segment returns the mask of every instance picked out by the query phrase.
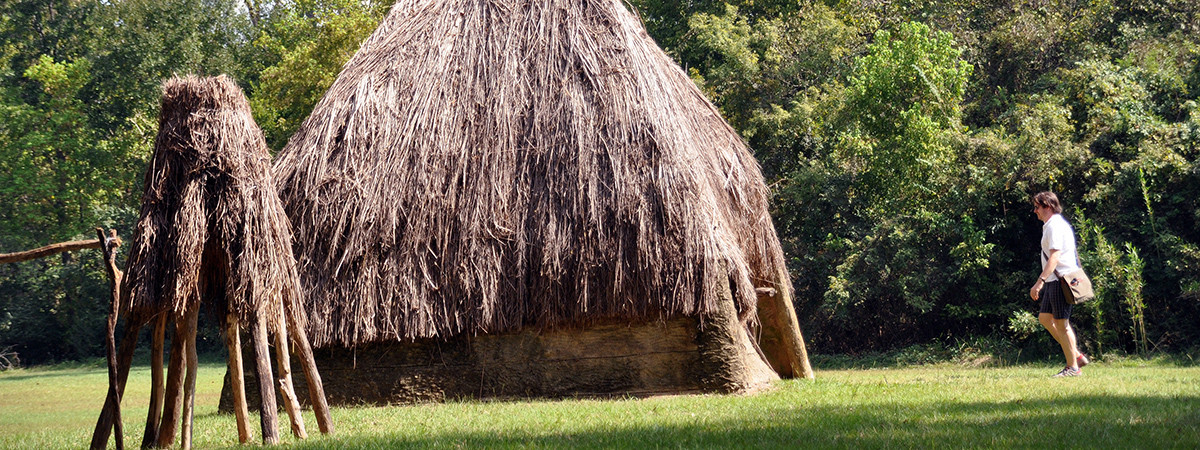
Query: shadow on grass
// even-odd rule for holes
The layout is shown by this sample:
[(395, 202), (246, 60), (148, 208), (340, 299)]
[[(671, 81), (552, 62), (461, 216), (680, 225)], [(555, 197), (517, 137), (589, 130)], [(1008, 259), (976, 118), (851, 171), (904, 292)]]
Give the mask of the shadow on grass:
[(698, 419), (693, 423), (647, 424), (641, 423), (584, 431), (502, 430), (499, 435), (489, 433), (430, 430), (425, 436), (371, 435), (335, 436), (295, 444), (295, 448), (430, 448), (581, 447), (585, 448), (660, 447), (700, 448), (891, 447), (1062, 447), (1169, 447), (1196, 448), (1200, 443), (1200, 395), (1165, 398), (1093, 396), (1054, 401), (1018, 401), (1002, 403), (967, 403), (921, 406), (892, 403), (861, 406), (857, 408), (830, 408), (803, 409), (784, 405), (761, 410), (746, 417), (718, 421)]

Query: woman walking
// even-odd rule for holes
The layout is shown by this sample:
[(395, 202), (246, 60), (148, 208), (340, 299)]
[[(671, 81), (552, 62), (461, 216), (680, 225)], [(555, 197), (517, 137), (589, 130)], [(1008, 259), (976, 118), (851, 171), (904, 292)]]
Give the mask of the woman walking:
[(1079, 269), (1075, 237), (1072, 228), (1061, 215), (1062, 208), (1055, 193), (1047, 191), (1033, 195), (1034, 213), (1043, 222), (1041, 242), (1041, 260), (1042, 270), (1030, 291), (1030, 297), (1034, 300), (1040, 300), (1039, 321), (1052, 335), (1061, 346), (1067, 365), (1053, 377), (1069, 377), (1082, 375), (1081, 367), (1089, 363), (1088, 358), (1078, 350), (1075, 335), (1069, 321), (1073, 306), (1066, 302), (1058, 278), (1059, 274), (1068, 274)]

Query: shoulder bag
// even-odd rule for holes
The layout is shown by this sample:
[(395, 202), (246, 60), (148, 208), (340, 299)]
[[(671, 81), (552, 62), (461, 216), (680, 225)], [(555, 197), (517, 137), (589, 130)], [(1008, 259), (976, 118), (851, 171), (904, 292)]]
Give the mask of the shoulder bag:
[(1077, 266), (1081, 268), (1066, 275), (1059, 275), (1055, 273), (1058, 276), (1065, 300), (1068, 304), (1075, 305), (1083, 303), (1094, 298), (1095, 296), (1091, 280), (1082, 268), (1082, 264), (1078, 257), (1078, 250), (1077, 252)]

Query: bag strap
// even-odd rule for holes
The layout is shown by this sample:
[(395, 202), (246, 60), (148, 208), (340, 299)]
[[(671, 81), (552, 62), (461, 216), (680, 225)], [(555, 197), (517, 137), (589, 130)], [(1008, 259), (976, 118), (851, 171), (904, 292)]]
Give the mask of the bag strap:
[[(1077, 266), (1082, 270), (1083, 268), (1078, 249), (1076, 249), (1076, 258)], [(1049, 262), (1049, 257), (1047, 253), (1043, 250), (1042, 254), (1045, 259)], [(1054, 273), (1057, 277), (1061, 277), (1064, 275), (1059, 275), (1055, 267)]]

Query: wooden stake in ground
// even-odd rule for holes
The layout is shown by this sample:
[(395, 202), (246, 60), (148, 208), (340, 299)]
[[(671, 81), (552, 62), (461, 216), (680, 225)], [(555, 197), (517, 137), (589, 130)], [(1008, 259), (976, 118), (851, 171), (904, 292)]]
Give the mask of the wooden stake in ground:
[(137, 341), (137, 335), (145, 320), (132, 314), (126, 321), (126, 329), (119, 348), (116, 359), (117, 371), (117, 387), (116, 392), (110, 392), (106, 398), (105, 403), (94, 430), (90, 448), (94, 450), (106, 449), (108, 439), (118, 413), (119, 402), (124, 390)]
[(300, 321), (296, 309), (300, 306), (288, 302), (284, 307), (284, 313), (289, 327), (292, 331), (291, 335), (294, 348), (299, 351), (299, 356), (306, 379), (311, 402), (321, 433), (328, 434), (333, 432), (333, 424), (323, 386), (315, 361), (313, 351), (304, 328)]
[(149, 448), (154, 445), (158, 437), (163, 407), (164, 388), (163, 359), (166, 319), (166, 315), (162, 315), (155, 321), (155, 325), (152, 331), (151, 368), (152, 382), (150, 403), (141, 448)]
[(181, 432), (181, 447), (186, 450), (192, 449), (194, 408), (195, 398), (195, 387), (198, 368), (196, 345), (197, 326), (199, 311), (198, 304), (189, 311), (185, 320), (185, 335), (183, 339), (186, 350), (186, 375), (184, 389), (184, 396)]
[(277, 408), (273, 383), (273, 378), (268, 347), (267, 327), (264, 319), (260, 315), (252, 327), (252, 338), (255, 354), (256, 371), (260, 394), (260, 422), (263, 443), (269, 445), (277, 444), (279, 442)]
[(171, 446), (175, 438), (175, 434), (181, 418), (181, 407), (183, 392), (183, 385), (186, 344), (186, 333), (184, 321), (177, 319), (172, 341), (166, 384), (164, 409), (159, 428), (159, 432), (156, 447), (166, 448)]
[(116, 230), (111, 230), (111, 237), (106, 237), (103, 228), (96, 228), (98, 242), (102, 243), (101, 247), (106, 272), (110, 280), (111, 300), (111, 306), (106, 325), (106, 351), (108, 367), (109, 383), (108, 396), (116, 398), (115, 407), (113, 413), (115, 446), (119, 450), (123, 450), (123, 428), (120, 410), (121, 393), (118, 388), (118, 377), (115, 335), (116, 326), (121, 305), (120, 296), (120, 289), (122, 278), (122, 272), (115, 266), (116, 248), (121, 244), (116, 235)]
[(284, 401), (286, 411), (289, 417), (293, 435), (300, 439), (306, 439), (307, 435), (301, 414), (301, 409), (293, 386), (289, 353), (288, 332), (286, 322), (281, 311), (276, 317), (275, 347), (277, 364), (279, 372), (277, 382)]
[(239, 443), (247, 444), (251, 438), (245, 389), (245, 385), (241, 350), (239, 324), (235, 314), (229, 314), (226, 321), (225, 338), (228, 351), (228, 368), (231, 378), (231, 387), (239, 439)]

